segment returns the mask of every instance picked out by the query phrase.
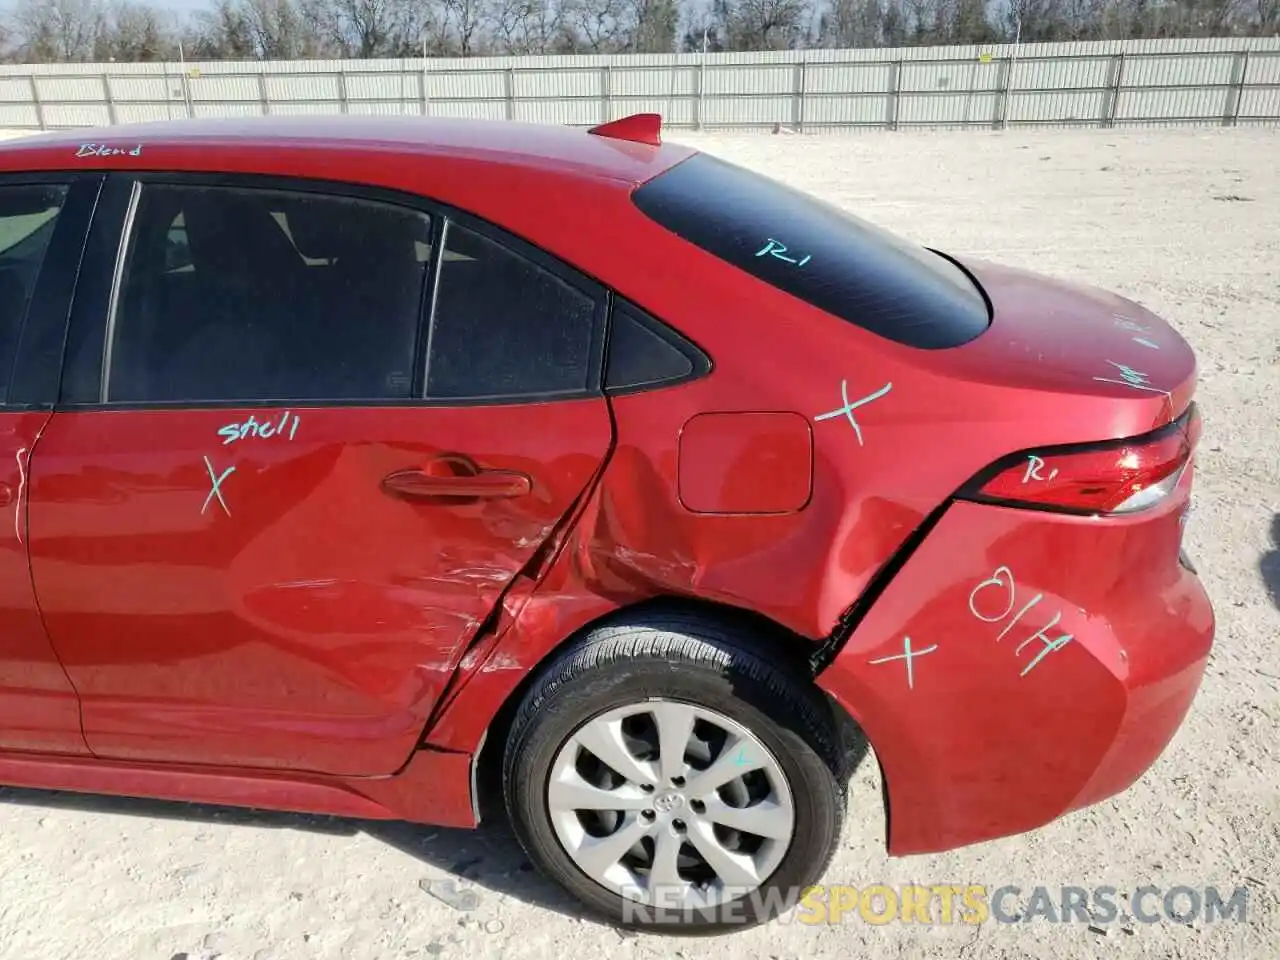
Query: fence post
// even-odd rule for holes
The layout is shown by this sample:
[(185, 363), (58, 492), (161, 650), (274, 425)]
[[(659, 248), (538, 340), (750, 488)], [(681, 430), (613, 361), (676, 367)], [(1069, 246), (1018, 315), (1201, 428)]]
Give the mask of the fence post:
[(701, 130), (703, 113), (705, 72), (705, 54), (697, 65), (696, 80), (696, 87), (694, 105), (693, 126), (695, 130)]
[(104, 95), (108, 115), (109, 125), (115, 125), (118, 121), (117, 114), (111, 90), (109, 76), (105, 72), (101, 76)]
[(1007, 123), (1008, 105), (1013, 76), (1014, 56), (1003, 57), (1004, 74), (998, 110), (995, 125), (997, 129), (1006, 129)]
[(792, 126), (798, 132), (803, 133), (805, 124), (805, 108), (807, 77), (807, 60), (802, 52), (801, 58), (794, 68), (793, 95)]
[(40, 130), (46, 130), (47, 126), (42, 103), (40, 99), (38, 88), (35, 75), (29, 75), (29, 80), (30, 90)]
[(337, 72), (338, 88), (338, 94), (341, 114), (345, 115), (349, 113), (349, 107), (347, 86), (345, 73), (345, 69), (341, 69)]
[(429, 115), (428, 76), (428, 68), (425, 59), (418, 74), (421, 110), (421, 114), (425, 116)]
[(891, 64), (891, 90), (889, 108), (889, 130), (896, 131), (899, 127), (899, 119), (901, 92), (901, 75), (903, 67), (903, 60), (893, 60)]
[(270, 115), (270, 107), (265, 76), (265, 71), (260, 71), (258, 75), (258, 82), (260, 99), (263, 115)]
[(505, 113), (506, 119), (510, 120), (514, 119), (514, 101), (515, 99), (514, 68), (506, 67), (504, 77), (505, 99)]
[(1233, 67), (1234, 77), (1227, 94), (1227, 107), (1224, 113), (1224, 125), (1235, 126), (1238, 122), (1241, 103), (1245, 90), (1249, 61), (1249, 52), (1247, 48), (1236, 55)]
[(975, 93), (976, 81), (976, 73), (982, 56), (980, 48), (979, 48), (975, 57), (971, 63), (968, 79), (968, 89), (965, 102), (965, 108), (963, 124), (963, 128), (967, 128), (970, 124), (971, 108)]
[(601, 67), (601, 123), (609, 122), (612, 118), (611, 107), (612, 82), (611, 65), (607, 64)]
[(1114, 59), (1114, 74), (1106, 116), (1103, 123), (1106, 128), (1114, 127), (1118, 106), (1118, 100), (1123, 88), (1123, 79), (1126, 60), (1126, 54), (1122, 50)]

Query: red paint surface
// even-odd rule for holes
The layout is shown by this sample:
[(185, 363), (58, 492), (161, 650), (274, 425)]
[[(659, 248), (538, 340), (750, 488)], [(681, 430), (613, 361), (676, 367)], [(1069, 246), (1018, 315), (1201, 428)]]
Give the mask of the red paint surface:
[(697, 513), (738, 514), (767, 514), (796, 512), (806, 506), (812, 491), (813, 450), (812, 433), (808, 420), (799, 414), (786, 412), (703, 413), (688, 420), (681, 431), (679, 451), (679, 495), (683, 507)]
[(345, 778), (188, 764), (154, 764), (29, 754), (0, 755), (0, 782), (14, 786), (247, 807), (286, 812), (305, 812), (357, 818), (406, 820), (467, 829), (477, 825), (470, 798), (470, 755), (421, 750), (393, 777)]
[[(344, 775), (387, 774), (404, 764), (458, 658), (505, 588), (593, 476), (609, 446), (611, 432), (604, 400), (531, 407), (304, 409), (294, 436), (250, 437), (224, 445), (218, 428), (248, 419), (279, 421), (285, 411), (239, 410), (92, 412), (56, 414), (42, 438), (30, 496), (32, 570), (51, 639), (83, 700), (84, 736), (97, 757), (286, 768)], [(534, 481), (529, 495), (456, 503), (391, 497), (380, 486), (387, 475), (460, 452), (485, 467), (518, 471)], [(235, 466), (221, 487), (230, 515), (213, 498), (205, 456), (218, 473)]]
[[(1106, 523), (970, 503), (953, 506), (884, 593), (819, 683), (854, 714), (876, 747), (889, 790), (891, 854), (937, 851), (1037, 827), (1069, 810), (1124, 790), (1153, 761), (1175, 732), (1200, 683), (1214, 631), (1214, 616), (1198, 579), (1179, 564), (1180, 515), (1187, 502), (1183, 494), (1144, 517)], [(871, 662), (903, 654), (906, 636), (916, 651), (937, 648), (913, 659), (914, 687), (908, 689), (905, 661)], [(979, 586), (1003, 566), (1012, 573), (1016, 599), (1001, 585)], [(1069, 634), (1074, 638), (1020, 675), (1046, 647), (1048, 642)], [(1018, 615), (1039, 594), (1043, 598), (1018, 619)]]
[[(85, 737), (100, 761), (76, 764), (0, 759), (0, 780), (76, 789), (147, 792), (304, 809), (369, 808), (342, 791), (353, 790), (390, 815), (452, 823), (470, 818), (464, 774), (499, 708), (555, 646), (599, 616), (652, 596), (688, 596), (754, 610), (814, 643), (825, 635), (924, 521), (975, 473), (1011, 451), (1142, 434), (1182, 413), (1194, 393), (1195, 357), (1167, 323), (1113, 295), (973, 261), (995, 305), (991, 329), (957, 350), (919, 351), (883, 341), (744, 275), (646, 221), (628, 199), (633, 186), (690, 155), (686, 147), (644, 145), (555, 127), (450, 121), (273, 118), (270, 132), (249, 121), (147, 126), (141, 154), (73, 160), (81, 133), (53, 134), (0, 149), (0, 169), (203, 169), (343, 179), (424, 193), (488, 219), (560, 256), (691, 336), (714, 359), (714, 372), (689, 384), (605, 400), (506, 406), (305, 409), (295, 439), (247, 439), (222, 447), (216, 431), (251, 411), (57, 412), (30, 461), (30, 564), (51, 640), (81, 696)], [(1201, 587), (1176, 561), (1185, 485), (1171, 502), (1133, 518), (1089, 520), (987, 506), (953, 505), (878, 599), (820, 682), (865, 725), (887, 774), (894, 853), (932, 850), (1026, 829), (1127, 785), (1168, 740), (1197, 685), (1214, 624)], [(46, 749), (76, 750), (70, 690), (38, 629), (20, 548), (0, 537), (11, 629), (0, 662), (23, 682), (6, 690), (1, 720), (40, 716), (39, 724), (0, 723), (1, 736), (47, 736)], [(700, 414), (766, 410), (809, 423), (811, 469), (791, 432), (738, 430), (700, 438), (701, 460), (682, 463), (681, 431)], [(1013, 572), (1020, 595), (1045, 597), (1004, 639), (967, 609), (970, 591), (1002, 564)], [(511, 473), (498, 484), (516, 496), (435, 502), (445, 454)], [(1074, 640), (1023, 677), (1016, 647), (1057, 611)], [(813, 477), (804, 509), (767, 516), (692, 514), (680, 494), (714, 507), (786, 502), (807, 470)], [(236, 466), (223, 488), (232, 516), (210, 503), (206, 455), (219, 471)], [(911, 690), (901, 661), (868, 662), (901, 653), (908, 634), (919, 651)], [(853, 412), (858, 429), (839, 411), (842, 382), (851, 402), (889, 388)], [(1159, 349), (1138, 345), (1118, 317), (1143, 325)], [(1143, 387), (1114, 381), (1118, 363), (1141, 370)], [(11, 431), (19, 447), (43, 414)], [(413, 752), (420, 738), (450, 754)]]
[(0, 640), (0, 751), (43, 751), (62, 754), (84, 754), (88, 752), (80, 728), (79, 710), (76, 695), (50, 644), (41, 621), (29, 570), (26, 544), (30, 454), (49, 416), (46, 412), (0, 413)]
[(661, 144), (661, 115), (653, 113), (640, 113), (631, 115), (593, 127), (588, 131), (593, 135), (657, 146)]

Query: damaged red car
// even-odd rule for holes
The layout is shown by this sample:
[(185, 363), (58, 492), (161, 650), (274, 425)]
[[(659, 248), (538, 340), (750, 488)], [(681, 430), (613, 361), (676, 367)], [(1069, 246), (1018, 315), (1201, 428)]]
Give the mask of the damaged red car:
[(0, 611), (0, 783), (470, 827), (503, 806), (528, 856), (597, 918), (658, 931), (703, 932), (767, 921), (823, 875), (842, 833), (849, 773), (871, 756), (883, 773), (887, 851), (896, 856), (943, 850), (1027, 831), (1128, 788), (1166, 747), (1193, 701), (1212, 645), (1214, 613), (1182, 546), (1198, 432), (1195, 356), (1171, 325), (1122, 296), (910, 243), (778, 181), (662, 138), (658, 117), (639, 114), (589, 130), (494, 121), (337, 117), (194, 120), (32, 136), (0, 146)]

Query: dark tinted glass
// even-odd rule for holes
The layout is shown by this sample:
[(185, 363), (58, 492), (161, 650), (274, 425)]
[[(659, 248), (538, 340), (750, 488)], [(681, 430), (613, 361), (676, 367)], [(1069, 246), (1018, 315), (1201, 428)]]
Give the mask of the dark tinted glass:
[(110, 343), (108, 400), (133, 401), (402, 399), (411, 397), (421, 300), (431, 239), (431, 219), (422, 213), (385, 203), (306, 192), (195, 186), (149, 185), (143, 188), (133, 227)]
[(612, 391), (634, 389), (685, 379), (706, 368), (706, 363), (697, 350), (673, 333), (659, 326), (628, 304), (619, 301), (613, 311), (609, 340), (608, 358), (605, 379), (605, 389)]
[(507, 248), (451, 221), (448, 226), (433, 314), (426, 395), (435, 398), (524, 397), (585, 392), (591, 384), (592, 347), (595, 323), (595, 301), (551, 272)]
[(701, 248), (804, 301), (888, 339), (920, 348), (944, 348), (966, 343), (987, 328), (989, 317), (986, 301), (967, 274), (946, 258), (898, 237), (817, 198), (756, 173), (700, 153), (642, 185), (632, 196), (640, 209), (653, 220)]
[(18, 339), (67, 188), (61, 185), (0, 186), (0, 398), (7, 393)]

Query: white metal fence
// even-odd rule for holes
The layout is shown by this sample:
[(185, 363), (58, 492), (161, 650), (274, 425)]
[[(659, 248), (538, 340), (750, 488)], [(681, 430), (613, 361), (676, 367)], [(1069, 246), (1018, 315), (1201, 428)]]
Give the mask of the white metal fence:
[(415, 114), (587, 125), (642, 110), (662, 113), (666, 125), (677, 128), (789, 128), (800, 132), (853, 127), (1069, 125), (1110, 126), (1139, 123), (1275, 123), (1280, 120), (1280, 38), (1219, 39), (792, 51), (761, 53), (389, 60), (14, 65), (0, 66), (0, 128), (40, 130), (173, 118), (254, 114)]

